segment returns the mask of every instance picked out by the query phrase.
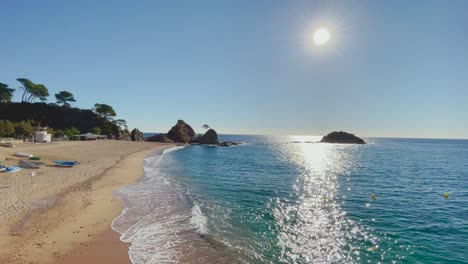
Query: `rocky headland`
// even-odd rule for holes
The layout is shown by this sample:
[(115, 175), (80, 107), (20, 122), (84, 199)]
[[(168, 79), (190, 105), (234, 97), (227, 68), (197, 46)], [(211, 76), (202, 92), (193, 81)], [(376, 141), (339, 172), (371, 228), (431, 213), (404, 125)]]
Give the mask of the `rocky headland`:
[(170, 129), (167, 134), (158, 134), (147, 138), (147, 141), (155, 142), (172, 143), (198, 144), (205, 145), (229, 146), (238, 145), (238, 142), (220, 142), (218, 136), (217, 132), (213, 129), (207, 130), (204, 134), (197, 137), (195, 132), (191, 126), (186, 123), (182, 120), (178, 120), (177, 124)]

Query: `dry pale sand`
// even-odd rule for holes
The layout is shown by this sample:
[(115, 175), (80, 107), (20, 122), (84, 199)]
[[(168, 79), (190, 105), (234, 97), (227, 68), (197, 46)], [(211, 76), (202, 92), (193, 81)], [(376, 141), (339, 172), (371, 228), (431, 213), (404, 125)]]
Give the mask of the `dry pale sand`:
[[(111, 221), (122, 211), (122, 206), (118, 198), (111, 193), (121, 186), (133, 183), (143, 174), (143, 159), (157, 149), (172, 147), (171, 144), (142, 142), (110, 141), (92, 142), (64, 142), (43, 144), (23, 143), (14, 148), (0, 148), (0, 157), (6, 157), (5, 165), (16, 165), (19, 159), (10, 155), (17, 151), (30, 153), (43, 157), (43, 162), (50, 164), (37, 169), (26, 169), (13, 173), (0, 173), (0, 255), (0, 263), (128, 263), (127, 245), (119, 241), (119, 235), (110, 229)], [(51, 166), (54, 159), (77, 160), (81, 164), (73, 168), (64, 168)], [(37, 172), (32, 183), (30, 175), (32, 171)]]

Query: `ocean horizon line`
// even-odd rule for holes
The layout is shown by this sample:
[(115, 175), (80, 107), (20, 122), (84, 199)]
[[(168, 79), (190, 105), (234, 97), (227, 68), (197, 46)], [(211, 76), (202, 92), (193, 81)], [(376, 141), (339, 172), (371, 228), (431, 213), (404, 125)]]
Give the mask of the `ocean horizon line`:
[[(411, 137), (389, 136), (360, 136), (361, 138), (372, 139), (405, 139), (428, 140), (468, 140), (468, 136), (467, 138), (460, 138), (452, 137), (454, 138), (438, 137)], [(322, 137), (325, 135), (315, 135), (293, 134), (255, 134), (233, 133), (221, 133), (218, 135), (223, 136), (257, 136), (276, 137), (274, 136), (280, 137), (284, 137), (288, 136), (293, 137)], [(167, 134), (164, 132), (143, 132), (143, 134), (147, 135), (149, 134), (153, 135), (158, 134)], [(201, 133), (196, 133), (199, 134), (203, 134)]]

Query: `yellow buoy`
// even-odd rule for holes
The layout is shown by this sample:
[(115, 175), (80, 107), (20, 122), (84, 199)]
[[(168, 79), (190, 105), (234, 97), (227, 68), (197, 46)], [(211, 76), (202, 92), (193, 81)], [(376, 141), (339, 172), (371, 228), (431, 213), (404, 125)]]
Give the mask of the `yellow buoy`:
[(374, 194), (370, 197), (374, 200), (376, 200), (377, 196)]
[(328, 201), (327, 200), (327, 196), (326, 195), (322, 195), (324, 196), (322, 197), (324, 202)]
[(445, 193), (444, 195), (445, 199), (448, 199), (449, 197), (449, 193)]

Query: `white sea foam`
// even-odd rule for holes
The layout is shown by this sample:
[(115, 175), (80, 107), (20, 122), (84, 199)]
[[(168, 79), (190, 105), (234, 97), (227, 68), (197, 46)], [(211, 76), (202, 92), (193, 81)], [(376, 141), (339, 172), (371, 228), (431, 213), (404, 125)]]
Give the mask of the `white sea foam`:
[(208, 234), (207, 224), (208, 220), (206, 216), (204, 215), (203, 214), (199, 206), (200, 205), (196, 205), (192, 207), (192, 215), (190, 221), (190, 222), (196, 229), (196, 233), (202, 236)]
[(177, 263), (181, 252), (186, 253), (195, 250), (186, 242), (199, 239), (194, 230), (201, 235), (207, 234), (206, 225), (207, 220), (198, 206), (190, 207), (186, 194), (186, 188), (169, 176), (175, 164), (172, 159), (165, 154), (184, 148), (185, 146), (176, 147), (157, 152), (145, 159), (144, 176), (137, 184), (124, 187), (115, 192), (122, 200), (124, 207), (123, 212), (112, 222), (112, 228), (121, 234), (121, 241), (130, 242), (129, 255), (132, 263)]
[(168, 148), (163, 150), (163, 154), (165, 154), (178, 150), (182, 149), (188, 146), (175, 146), (177, 147)]

